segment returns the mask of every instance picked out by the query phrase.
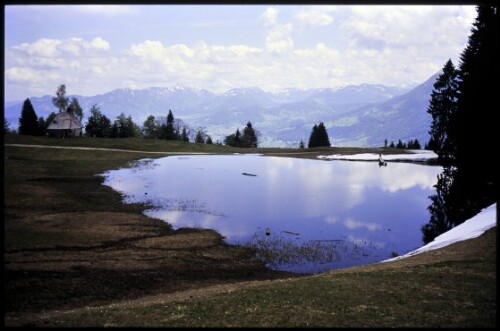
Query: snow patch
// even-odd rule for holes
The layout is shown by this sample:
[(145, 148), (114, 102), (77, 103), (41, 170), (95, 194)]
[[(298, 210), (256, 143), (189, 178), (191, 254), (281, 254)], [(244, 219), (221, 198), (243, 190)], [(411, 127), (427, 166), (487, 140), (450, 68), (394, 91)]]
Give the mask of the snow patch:
[(486, 231), (495, 226), (496, 226), (496, 203), (483, 210), (475, 216), (461, 224), (453, 228), (437, 237), (433, 241), (418, 249), (401, 256), (382, 261), (383, 262), (395, 261), (428, 251), (444, 247), (456, 242), (457, 242), (478, 237)]
[[(384, 155), (382, 157), (384, 161), (411, 161), (422, 162), (437, 158), (437, 154), (432, 151), (424, 150), (406, 150), (412, 153), (410, 154), (406, 154)], [(360, 161), (378, 161), (379, 155), (374, 153), (360, 153), (362, 154), (346, 155), (335, 154), (333, 155), (321, 155), (316, 158), (320, 159), (337, 160)]]

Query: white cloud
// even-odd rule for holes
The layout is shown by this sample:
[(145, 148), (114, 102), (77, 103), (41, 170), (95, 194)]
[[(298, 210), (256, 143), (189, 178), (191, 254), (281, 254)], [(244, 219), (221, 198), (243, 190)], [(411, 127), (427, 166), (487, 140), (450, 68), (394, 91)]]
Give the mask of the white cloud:
[(464, 37), (464, 26), (467, 30), (475, 15), (474, 7), (428, 6), (420, 6), (350, 6), (350, 16), (343, 25), (343, 29), (349, 36), (353, 47), (382, 49), (387, 48), (405, 48), (411, 46), (421, 46), (426, 47), (438, 44), (441, 48), (467, 42), (466, 35)]
[(46, 38), (42, 38), (33, 43), (29, 44), (30, 43), (24, 43), (13, 47), (14, 49), (26, 52), (29, 56), (52, 57), (59, 55), (58, 47), (62, 42), (59, 40), (50, 39)]
[[(167, 44), (165, 40), (143, 39), (130, 45), (124, 50), (113, 49), (109, 41), (100, 36), (88, 39), (80, 37), (68, 38), (41, 38), (32, 42), (25, 42), (5, 48), (5, 77), (6, 95), (19, 94), (25, 97), (35, 90), (34, 85), (25, 86), (19, 91), (19, 82), (30, 77), (68, 78), (78, 82), (78, 91), (71, 92), (85, 95), (101, 93), (117, 88), (132, 86), (140, 88), (181, 84), (222, 93), (230, 88), (257, 86), (269, 90), (278, 90), (286, 87), (309, 88), (330, 87), (349, 84), (374, 83), (400, 85), (420, 84), (440, 69), (450, 57), (457, 66), (459, 55), (466, 43), (470, 28), (475, 16), (474, 6), (403, 6), (399, 7), (377, 6), (343, 6), (339, 7), (321, 6), (304, 6), (287, 13), (287, 7), (272, 6), (265, 9), (259, 18), (263, 33), (260, 45), (228, 44), (200, 41), (191, 44), (183, 43)], [(75, 10), (96, 11), (112, 13), (116, 8), (112, 6), (77, 6)], [(314, 35), (305, 46), (301, 41), (306, 33), (318, 31), (314, 29), (331, 29), (332, 33)], [(308, 24), (307, 29), (299, 30), (302, 23)], [(52, 93), (53, 86), (45, 93)], [(310, 13), (326, 14), (314, 16)], [(130, 8), (121, 13), (131, 12)]]
[(61, 78), (55, 73), (49, 72), (51, 71), (38, 70), (28, 67), (15, 67), (5, 70), (6, 80), (16, 83), (41, 83), (45, 81), (53, 81)]
[(82, 51), (86, 51), (88, 53), (101, 50), (109, 50), (109, 43), (100, 37), (96, 37), (90, 42), (84, 40), (80, 38), (71, 38), (63, 40), (57, 39), (42, 38), (32, 43), (24, 43), (11, 48), (16, 51), (18, 55), (31, 57), (35, 61), (40, 58), (57, 58), (69, 56), (74, 56), (75, 57), (80, 56)]
[(279, 25), (273, 27), (268, 33), (266, 37), (266, 49), (272, 52), (283, 52), (292, 49), (294, 45), (292, 38), (290, 36), (293, 28), (292, 24), (288, 23), (287, 24)]
[(291, 35), (294, 26), (290, 23), (282, 24), (277, 24), (278, 10), (274, 7), (268, 7), (262, 15), (261, 17), (264, 19), (264, 24), (267, 29), (267, 33), (265, 39), (266, 50), (272, 53), (281, 53), (293, 49), (294, 44)]
[(261, 16), (261, 17), (263, 20), (265, 25), (274, 25), (276, 22), (279, 10), (275, 7), (268, 7)]
[(346, 227), (350, 229), (354, 229), (362, 227), (364, 227), (370, 231), (373, 231), (381, 229), (381, 225), (376, 223), (372, 223), (357, 221), (353, 219), (349, 218), (343, 222)]
[(110, 43), (105, 40), (99, 37), (95, 37), (91, 42), (91, 46), (97, 49), (108, 50), (110, 49)]
[(128, 15), (137, 12), (133, 6), (121, 5), (80, 5), (76, 6), (67, 7), (81, 13), (94, 14), (92, 15), (98, 14), (108, 16)]
[(330, 25), (334, 22), (334, 17), (328, 13), (333, 11), (335, 7), (325, 6), (305, 6), (300, 9), (295, 13), (295, 17), (300, 21), (307, 24), (323, 26)]

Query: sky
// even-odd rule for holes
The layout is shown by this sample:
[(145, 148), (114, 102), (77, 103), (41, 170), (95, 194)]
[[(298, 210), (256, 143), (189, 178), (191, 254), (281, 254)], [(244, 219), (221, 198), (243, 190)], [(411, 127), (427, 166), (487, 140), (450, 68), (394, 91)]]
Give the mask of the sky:
[(58, 86), (65, 83), (67, 94), (88, 96), (106, 93), (117, 88), (141, 89), (151, 87), (170, 87), (179, 85), (221, 93), (233, 88), (259, 87), (267, 91), (278, 91), (287, 88), (335, 88), (347, 85), (380, 84), (391, 86), (411, 87), (423, 82), (442, 68), (449, 58), (458, 67), (460, 54), (466, 45), (477, 12), (473, 5), (399, 5), (228, 5), (212, 4), (208, 5), (5, 5), (4, 10), (5, 33), (4, 44), (4, 101), (22, 100), (33, 96), (54, 95)]

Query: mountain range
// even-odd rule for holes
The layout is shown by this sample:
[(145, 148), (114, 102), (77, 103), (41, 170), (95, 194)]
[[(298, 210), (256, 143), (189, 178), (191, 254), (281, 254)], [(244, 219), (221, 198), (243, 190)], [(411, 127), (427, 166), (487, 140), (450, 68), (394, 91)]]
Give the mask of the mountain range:
[[(97, 104), (103, 113), (112, 121), (122, 112), (140, 126), (149, 115), (166, 116), (171, 109), (174, 117), (182, 120), (194, 130), (202, 126), (214, 141), (223, 141), (224, 137), (242, 128), (250, 121), (259, 134), (259, 146), (297, 147), (302, 139), (306, 145), (313, 125), (324, 121), (332, 146), (383, 146), (385, 138), (390, 141), (417, 139), (423, 144), (429, 139), (428, 131), (432, 117), (426, 112), (434, 82), (439, 74), (435, 74), (425, 82), (410, 90), (396, 87), (368, 84), (346, 86), (334, 89), (329, 88), (304, 90), (290, 88), (275, 92), (267, 92), (257, 87), (232, 89), (222, 94), (216, 94), (209, 91), (181, 86), (167, 87), (153, 87), (145, 89), (117, 89), (107, 93), (93, 96), (68, 95), (68, 97), (76, 97), (84, 111), (84, 125), (91, 106)], [(29, 97), (38, 116), (46, 118), (53, 110), (57, 112), (52, 102), (52, 96), (47, 95), (42, 97)], [(17, 128), (23, 101), (11, 102), (4, 102), (5, 117), (12, 128)]]

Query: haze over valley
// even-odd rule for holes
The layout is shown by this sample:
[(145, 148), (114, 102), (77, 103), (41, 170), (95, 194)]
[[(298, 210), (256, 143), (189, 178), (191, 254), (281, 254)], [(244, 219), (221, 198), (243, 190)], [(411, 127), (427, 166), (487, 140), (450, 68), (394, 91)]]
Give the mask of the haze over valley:
[[(167, 88), (155, 87), (144, 89), (116, 89), (104, 94), (89, 96), (68, 95), (77, 97), (84, 111), (84, 124), (92, 106), (96, 104), (107, 117), (113, 120), (123, 112), (126, 116), (131, 115), (134, 122), (141, 126), (149, 115), (157, 116), (166, 116), (169, 110), (194, 130), (202, 126), (215, 141), (223, 141), (224, 137), (251, 121), (260, 134), (260, 146), (298, 147), (300, 140), (307, 141), (312, 127), (315, 123), (324, 122), (333, 145), (340, 146), (382, 146), (385, 139), (389, 141), (418, 139), (422, 144), (428, 140), (428, 129), (431, 118), (426, 111), (436, 74), (423, 83), (412, 89), (372, 84), (352, 85), (334, 89), (330, 88), (304, 90), (293, 88), (289, 88), (274, 92), (267, 92), (257, 87), (232, 89), (220, 94), (179, 85)], [(29, 97), (38, 115), (46, 118), (50, 113), (56, 111), (50, 94), (42, 97)], [(23, 101), (5, 103), (6, 117), (12, 128), (16, 128), (22, 107)]]

